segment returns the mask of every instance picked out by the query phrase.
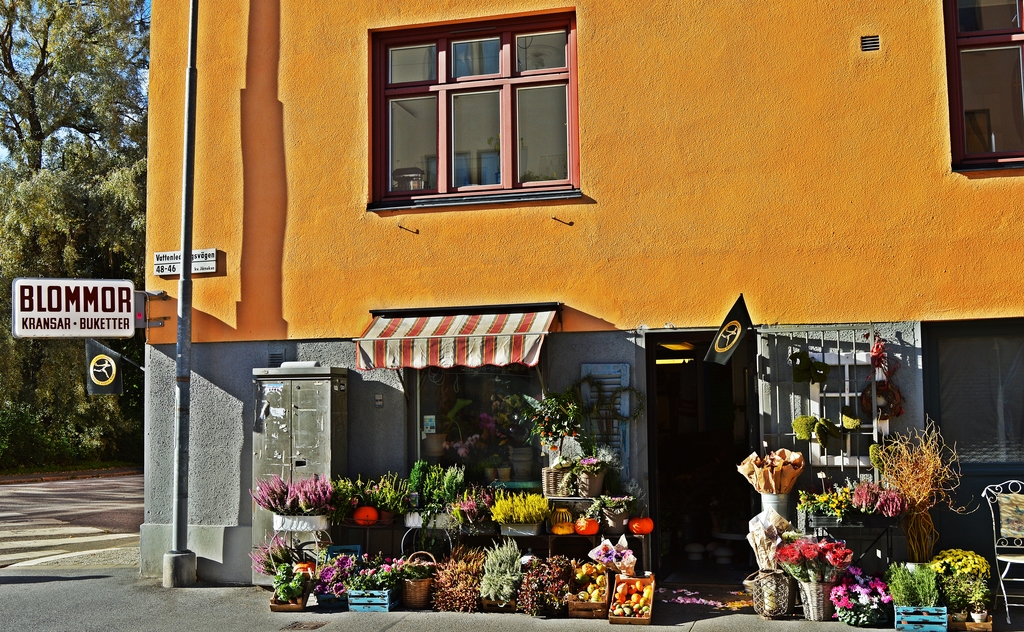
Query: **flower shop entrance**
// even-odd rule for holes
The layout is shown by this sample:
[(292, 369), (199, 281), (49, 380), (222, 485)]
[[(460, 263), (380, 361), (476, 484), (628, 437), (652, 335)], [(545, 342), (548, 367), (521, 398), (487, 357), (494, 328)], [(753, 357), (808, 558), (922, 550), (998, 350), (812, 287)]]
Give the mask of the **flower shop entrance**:
[(727, 366), (703, 362), (716, 331), (711, 330), (651, 334), (646, 335), (648, 388), (649, 488), (651, 511), (657, 525), (652, 544), (654, 570), (664, 581), (695, 583), (738, 583), (751, 571), (750, 548), (745, 539), (748, 520), (760, 509), (749, 485), (735, 467), (758, 446), (760, 432), (753, 386), (755, 375), (754, 335), (743, 340)]

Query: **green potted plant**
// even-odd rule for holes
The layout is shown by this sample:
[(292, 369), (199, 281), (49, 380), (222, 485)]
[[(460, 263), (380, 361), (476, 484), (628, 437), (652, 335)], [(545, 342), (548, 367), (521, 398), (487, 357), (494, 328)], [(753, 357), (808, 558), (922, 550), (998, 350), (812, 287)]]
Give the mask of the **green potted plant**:
[(890, 566), (886, 578), (895, 609), (896, 621), (896, 629), (901, 630), (917, 629), (910, 626), (921, 623), (947, 627), (947, 607), (938, 605), (940, 598), (937, 573), (928, 565), (906, 565), (898, 563)]
[(969, 601), (971, 608), (971, 616), (973, 621), (977, 623), (982, 623), (988, 621), (988, 615), (987, 608), (991, 600), (991, 592), (985, 580), (978, 578), (969, 581), (970, 585)]
[(585, 517), (596, 520), (602, 520), (604, 533), (610, 535), (619, 535), (625, 533), (631, 511), (636, 503), (636, 499), (633, 495), (613, 496), (604, 495), (596, 497), (585, 513)]
[(539, 494), (518, 494), (508, 493), (502, 490), (498, 490), (491, 508), (491, 513), (493, 520), (501, 525), (501, 534), (506, 535), (538, 535), (542, 524), (552, 512), (547, 498)]
[(516, 608), (516, 597), (522, 578), (521, 553), (515, 541), (510, 538), (486, 550), (486, 554), (480, 592), (482, 600), (483, 610), (488, 611), (509, 611), (514, 612)]
[(498, 469), (502, 462), (501, 456), (497, 454), (492, 454), (480, 460), (479, 465), (482, 469), (487, 482), (492, 482), (499, 478)]
[(990, 565), (984, 557), (974, 552), (960, 549), (948, 549), (939, 552), (928, 565), (938, 574), (940, 589), (952, 620), (958, 622), (966, 622), (973, 587), (976, 580), (981, 580), (982, 585), (990, 576)]
[(389, 473), (382, 476), (378, 481), (368, 483), (366, 487), (366, 501), (369, 506), (373, 506), (378, 510), (380, 523), (388, 524), (397, 516), (403, 515), (411, 509), (408, 481), (401, 478), (396, 473)]
[(529, 411), (529, 419), (532, 424), (531, 434), (540, 438), (542, 447), (550, 459), (550, 465), (542, 469), (542, 484), (545, 496), (557, 496), (563, 479), (567, 474), (572, 463), (564, 458), (562, 449), (565, 438), (577, 438), (583, 431), (583, 423), (585, 419), (584, 405), (578, 390), (571, 386), (563, 392), (549, 393), (540, 401), (524, 395)]

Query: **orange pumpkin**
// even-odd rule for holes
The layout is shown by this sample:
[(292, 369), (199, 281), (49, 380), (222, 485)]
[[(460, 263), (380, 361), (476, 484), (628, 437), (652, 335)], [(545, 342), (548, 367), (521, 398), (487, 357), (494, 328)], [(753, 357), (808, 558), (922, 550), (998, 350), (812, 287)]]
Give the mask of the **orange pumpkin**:
[(584, 517), (580, 517), (575, 524), (575, 532), (580, 535), (584, 535), (588, 536), (597, 534), (599, 529), (599, 525), (598, 521)]
[(628, 527), (630, 532), (637, 535), (646, 535), (652, 533), (654, 526), (653, 520), (649, 517), (633, 517), (628, 522)]
[(363, 526), (368, 526), (373, 525), (378, 521), (379, 515), (377, 509), (367, 506), (357, 507), (353, 515), (353, 518), (356, 524)]

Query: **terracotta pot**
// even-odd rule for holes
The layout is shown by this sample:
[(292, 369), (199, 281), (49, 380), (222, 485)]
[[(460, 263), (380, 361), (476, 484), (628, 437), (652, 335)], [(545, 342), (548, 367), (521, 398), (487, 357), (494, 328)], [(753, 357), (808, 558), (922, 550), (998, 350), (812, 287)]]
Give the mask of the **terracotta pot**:
[(484, 468), (483, 470), (485, 479), (489, 482), (496, 480), (498, 476), (497, 468)]
[(510, 481), (512, 476), (512, 467), (498, 467), (497, 470), (498, 480), (506, 482)]
[(423, 444), (424, 456), (434, 458), (440, 458), (444, 452), (444, 444), (446, 440), (446, 435), (442, 433), (434, 433), (432, 434), (427, 434)]

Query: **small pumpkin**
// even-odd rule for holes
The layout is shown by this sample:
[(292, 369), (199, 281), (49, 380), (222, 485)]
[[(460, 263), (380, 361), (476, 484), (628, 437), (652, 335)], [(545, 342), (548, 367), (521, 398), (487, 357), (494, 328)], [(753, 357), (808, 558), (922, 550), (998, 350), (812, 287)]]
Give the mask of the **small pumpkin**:
[(363, 526), (375, 525), (379, 517), (379, 512), (375, 508), (367, 506), (357, 507), (353, 515), (353, 518), (356, 524)]
[(599, 524), (597, 520), (584, 517), (580, 517), (575, 524), (575, 532), (580, 535), (584, 535), (588, 536), (597, 534), (599, 529)]
[(628, 524), (628, 528), (630, 532), (636, 535), (646, 535), (652, 533), (654, 529), (654, 525), (653, 520), (649, 517), (634, 517), (629, 519)]
[(574, 533), (575, 529), (573, 524), (569, 522), (563, 522), (552, 525), (551, 529), (551, 533), (555, 535), (569, 535)]

